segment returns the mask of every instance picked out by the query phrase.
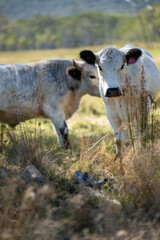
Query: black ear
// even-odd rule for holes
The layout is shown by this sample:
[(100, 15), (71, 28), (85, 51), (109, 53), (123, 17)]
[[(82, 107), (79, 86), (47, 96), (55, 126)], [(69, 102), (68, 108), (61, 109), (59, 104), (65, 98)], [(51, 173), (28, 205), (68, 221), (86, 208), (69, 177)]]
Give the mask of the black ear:
[(88, 50), (84, 50), (80, 52), (80, 58), (82, 59), (89, 64), (94, 64), (95, 66), (96, 61), (96, 57), (94, 53), (92, 51)]
[(140, 49), (134, 48), (132, 49), (130, 49), (127, 53), (126, 55), (127, 65), (135, 63), (140, 56), (142, 55), (142, 51)]
[(74, 67), (69, 67), (69, 69), (68, 67), (66, 71), (68, 75), (69, 75), (73, 78), (77, 80), (81, 81), (81, 71), (78, 69)]

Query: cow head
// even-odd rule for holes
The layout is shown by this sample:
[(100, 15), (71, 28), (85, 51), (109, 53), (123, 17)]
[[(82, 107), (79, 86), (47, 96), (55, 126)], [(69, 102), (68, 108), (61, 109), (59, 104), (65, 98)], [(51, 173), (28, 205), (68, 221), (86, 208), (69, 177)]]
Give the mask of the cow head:
[(100, 85), (100, 90), (102, 98), (107, 97), (117, 97), (121, 96), (121, 87), (124, 83), (125, 77), (124, 72), (124, 68), (126, 65), (130, 65), (136, 63), (136, 62), (141, 55), (142, 53), (140, 49), (134, 48), (131, 49), (126, 53), (114, 47), (108, 47), (95, 54), (91, 51), (87, 50), (82, 51), (80, 54), (81, 58), (89, 64), (93, 64), (97, 63), (98, 65), (98, 73)]
[[(87, 62), (75, 61), (73, 59), (73, 66), (67, 68), (67, 73), (73, 80), (74, 81), (78, 82), (78, 86), (79, 91), (83, 94), (89, 94), (93, 96), (100, 96), (99, 89), (99, 85), (97, 68), (96, 67), (94, 64), (88, 64)], [(94, 57), (94, 54), (93, 55)]]

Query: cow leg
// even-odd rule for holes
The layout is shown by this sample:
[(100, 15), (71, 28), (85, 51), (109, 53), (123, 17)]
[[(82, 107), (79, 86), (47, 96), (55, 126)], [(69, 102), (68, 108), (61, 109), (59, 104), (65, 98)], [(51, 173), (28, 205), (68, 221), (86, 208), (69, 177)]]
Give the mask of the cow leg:
[(65, 119), (65, 114), (57, 108), (54, 108), (47, 105), (46, 104), (43, 108), (43, 111), (48, 118), (52, 121), (52, 125), (55, 132), (57, 136), (58, 144), (67, 148), (70, 146), (68, 138), (68, 128)]
[(60, 145), (65, 147), (66, 149), (69, 148), (70, 144), (69, 145), (68, 134), (68, 128), (65, 121), (61, 122), (61, 123), (56, 121), (52, 119), (50, 120), (52, 120), (53, 128), (57, 135), (58, 143)]
[(119, 157), (121, 156), (121, 150), (122, 144), (121, 143), (120, 132), (116, 130), (112, 130), (114, 131), (114, 141), (116, 149), (116, 155), (115, 160)]
[(106, 110), (106, 114), (109, 121), (112, 127), (114, 135), (114, 141), (116, 149), (116, 158), (120, 156), (121, 156), (121, 144), (122, 138), (120, 129), (121, 125), (122, 124), (120, 119), (118, 115), (107, 106), (105, 106)]
[(120, 156), (121, 156), (121, 146), (122, 148), (121, 140), (122, 142), (121, 135), (120, 126), (118, 128), (117, 123), (117, 122), (112, 120), (111, 122), (109, 119), (108, 117), (108, 119), (113, 129), (114, 137), (114, 141), (116, 149), (116, 158)]

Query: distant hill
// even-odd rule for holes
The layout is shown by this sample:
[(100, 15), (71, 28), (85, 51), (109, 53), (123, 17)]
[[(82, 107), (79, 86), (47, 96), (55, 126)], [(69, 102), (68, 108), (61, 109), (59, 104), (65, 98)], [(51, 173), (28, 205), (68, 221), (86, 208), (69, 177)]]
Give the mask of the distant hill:
[[(0, 0), (0, 8), (2, 11), (3, 15), (7, 16), (9, 19), (13, 19), (17, 20), (22, 19), (29, 19), (35, 16), (49, 16), (60, 17), (64, 16), (67, 17), (71, 16), (76, 15), (82, 12), (99, 12), (121, 14), (135, 14), (134, 8), (131, 4), (132, 0), (75, 0)], [(137, 4), (136, 8), (140, 11), (146, 6), (148, 0), (136, 0)], [(160, 0), (151, 0), (155, 3), (160, 2)]]

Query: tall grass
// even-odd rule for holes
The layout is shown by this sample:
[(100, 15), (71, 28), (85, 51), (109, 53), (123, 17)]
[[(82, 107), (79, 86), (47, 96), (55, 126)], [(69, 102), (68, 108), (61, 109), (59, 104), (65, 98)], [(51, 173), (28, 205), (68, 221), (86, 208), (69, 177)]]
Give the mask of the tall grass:
[(11, 163), (12, 162), (19, 165), (24, 167), (25, 166), (30, 163), (34, 163), (34, 164), (38, 163), (38, 160), (40, 157), (41, 152), (42, 148), (42, 140), (41, 129), (39, 124), (37, 120), (35, 120), (35, 123), (33, 127), (29, 127), (26, 123), (20, 123), (17, 127), (16, 132), (15, 130), (8, 127), (5, 128), (5, 136), (2, 155), (5, 159)]
[[(38, 120), (21, 124), (14, 130), (7, 128), (4, 135), (4, 147), (3, 151), (0, 155), (0, 239), (27, 240), (70, 239), (72, 240), (85, 239), (111, 239), (127, 239), (131, 240), (138, 239), (156, 240), (160, 238), (160, 207), (159, 203), (160, 195), (160, 127), (159, 95), (150, 112), (150, 116), (148, 119), (148, 99), (151, 99), (151, 95), (144, 90), (145, 82), (142, 65), (141, 80), (141, 89), (138, 89), (134, 86), (128, 84), (126, 74), (126, 85), (124, 89), (124, 97), (130, 95), (131, 107), (135, 102), (134, 97), (137, 93), (140, 100), (136, 106), (135, 115), (132, 107), (128, 109), (128, 134), (130, 141), (130, 146), (124, 148), (122, 163), (123, 173), (118, 160), (114, 162), (115, 154), (115, 150), (112, 131), (108, 127), (102, 102), (99, 99), (87, 97), (82, 100), (82, 104), (79, 112), (72, 119), (68, 121), (72, 149), (66, 150), (57, 146), (56, 138), (46, 120), (42, 120), (42, 125), (40, 125)], [(99, 180), (105, 178), (109, 179), (100, 190), (95, 186), (91, 188), (79, 185), (74, 180), (74, 175), (75, 171), (81, 171), (82, 174), (87, 171), (91, 177), (95, 177)], [(23, 171), (27, 165), (32, 163), (36, 166), (44, 176), (45, 182), (44, 186), (40, 187), (35, 183), (26, 183), (22, 176)], [(7, 177), (5, 177), (2, 170), (7, 169)], [(134, 123), (133, 119), (137, 121), (139, 125)]]
[(124, 108), (125, 108), (128, 119), (128, 125), (126, 130), (128, 131), (128, 135), (133, 148), (136, 141), (140, 139), (141, 140), (141, 144), (144, 148), (144, 146), (149, 147), (149, 145), (147, 144), (153, 145), (154, 139), (157, 138), (159, 121), (157, 113), (157, 103), (153, 99), (152, 93), (147, 90), (146, 89), (146, 81), (144, 77), (144, 65), (141, 66), (142, 69), (140, 75), (141, 73), (140, 87), (137, 86), (129, 82), (128, 77), (126, 72), (125, 75), (125, 83), (122, 90), (123, 94), (123, 100)]

